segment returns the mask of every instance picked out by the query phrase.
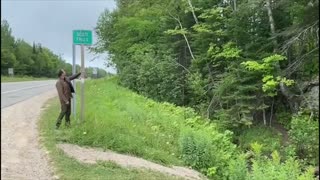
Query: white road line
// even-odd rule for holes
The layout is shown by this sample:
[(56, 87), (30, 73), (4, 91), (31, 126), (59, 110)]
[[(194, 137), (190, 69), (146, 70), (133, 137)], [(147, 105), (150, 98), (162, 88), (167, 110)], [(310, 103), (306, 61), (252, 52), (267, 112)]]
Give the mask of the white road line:
[(43, 85), (33, 86), (20, 89), (13, 90), (4, 92), (1, 92), (1, 94), (5, 94), (19, 91), (28, 89), (32, 89), (33, 88), (45, 86), (51, 85), (53, 84), (45, 84)]

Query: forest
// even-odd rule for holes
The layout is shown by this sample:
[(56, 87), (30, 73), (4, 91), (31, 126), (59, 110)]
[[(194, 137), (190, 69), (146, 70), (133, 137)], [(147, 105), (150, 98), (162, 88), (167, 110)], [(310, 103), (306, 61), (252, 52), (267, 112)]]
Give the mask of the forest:
[[(91, 50), (97, 53), (109, 53), (113, 64), (116, 68), (119, 84), (141, 95), (163, 103), (169, 102), (182, 107), (193, 108), (201, 118), (188, 119), (191, 124), (200, 121), (205, 125), (197, 127), (210, 131), (211, 126), (228, 135), (223, 138), (215, 134), (209, 137), (205, 134), (191, 135), (181, 141), (183, 160), (188, 165), (215, 179), (308, 179), (308, 172), (313, 172), (315, 167), (319, 166), (319, 49), (319, 0), (150, 0), (116, 0), (117, 8), (113, 11), (105, 10), (100, 16), (95, 30), (99, 40)], [(235, 149), (229, 142), (235, 145)]]

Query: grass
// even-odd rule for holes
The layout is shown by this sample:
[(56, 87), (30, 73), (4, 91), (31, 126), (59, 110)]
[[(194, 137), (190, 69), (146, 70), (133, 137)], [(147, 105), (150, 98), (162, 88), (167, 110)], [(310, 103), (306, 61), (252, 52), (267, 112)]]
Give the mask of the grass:
[(123, 154), (127, 154), (143, 158), (160, 164), (185, 166), (189, 165), (203, 173), (210, 173), (214, 179), (225, 176), (229, 163), (238, 153), (247, 151), (252, 143), (256, 142), (263, 145), (262, 153), (269, 154), (274, 150), (281, 150), (281, 135), (272, 129), (267, 127), (257, 126), (247, 129), (238, 136), (240, 149), (230, 142), (232, 133), (226, 131), (223, 133), (219, 132), (216, 124), (205, 122), (190, 108), (177, 107), (168, 103), (159, 103), (132, 92), (118, 85), (116, 78), (107, 79), (87, 80), (85, 84), (85, 121), (80, 124), (78, 119), (80, 110), (80, 84), (77, 84), (77, 116), (75, 121), (72, 116), (72, 127), (67, 129), (63, 125), (59, 131), (54, 131), (55, 122), (60, 109), (57, 99), (50, 101), (50, 107), (45, 111), (40, 125), (46, 146), (51, 152), (58, 174), (64, 179), (169, 179), (175, 178), (148, 171), (124, 169), (112, 163), (103, 162), (93, 165), (82, 164), (67, 156), (55, 147), (57, 143), (61, 142), (112, 150)]
[(41, 77), (37, 78), (39, 77), (23, 76), (16, 76), (12, 77), (6, 76), (1, 76), (1, 82), (14, 82), (29, 81), (47, 80), (51, 80), (52, 78)]
[(61, 150), (56, 147), (56, 144), (64, 140), (62, 139), (67, 137), (68, 129), (63, 128), (57, 132), (54, 130), (54, 126), (55, 118), (57, 117), (59, 108), (59, 104), (57, 99), (53, 99), (48, 102), (49, 105), (42, 115), (42, 117), (39, 123), (41, 132), (42, 141), (46, 148), (49, 152), (49, 155), (52, 160), (55, 171), (55, 173), (60, 179), (65, 180), (115, 180), (113, 179), (122, 180), (160, 180), (164, 179), (173, 180), (179, 178), (165, 175), (160, 173), (144, 170), (134, 169), (130, 169), (122, 168), (113, 163), (109, 162), (99, 162), (94, 165), (92, 165), (81, 163), (76, 160), (65, 155)]
[[(140, 157), (159, 163), (169, 165), (183, 165), (179, 147), (179, 139), (181, 131), (184, 127), (185, 118), (182, 108), (178, 108), (168, 103), (157, 103), (142, 96), (140, 96), (116, 84), (115, 79), (111, 80), (101, 79), (99, 80), (86, 81), (85, 98), (85, 121), (82, 125), (74, 126), (68, 131), (66, 135), (62, 137), (57, 137), (62, 141), (74, 144), (110, 149), (117, 152), (128, 154)], [(80, 105), (77, 104), (77, 112), (80, 112)], [(76, 92), (81, 92), (78, 86)], [(78, 103), (81, 101), (78, 93)]]
[[(53, 158), (59, 176), (63, 179), (178, 179), (175, 177), (171, 177), (158, 173), (148, 171), (124, 169), (109, 163), (99, 163), (96, 165), (88, 165), (82, 164), (67, 156), (54, 146), (58, 143), (62, 142), (113, 150), (120, 153), (127, 154), (139, 157), (158, 163), (166, 165), (184, 165), (179, 147), (179, 138), (181, 133), (185, 127), (185, 119), (189, 116), (196, 116), (192, 110), (183, 108), (176, 107), (168, 103), (157, 103), (117, 85), (116, 79), (106, 79), (88, 80), (85, 84), (85, 122), (80, 124), (71, 117), (72, 121), (72, 127), (67, 129), (62, 125), (60, 130), (56, 131), (54, 129), (56, 119), (60, 109), (58, 99), (50, 100), (49, 106), (45, 111), (40, 122), (40, 127), (45, 146), (49, 149)], [(77, 94), (77, 116), (79, 116), (80, 108), (80, 89), (79, 83), (76, 90)]]
[(239, 145), (242, 150), (246, 150), (250, 149), (251, 144), (256, 142), (262, 145), (263, 145), (262, 151), (265, 153), (269, 153), (269, 154), (275, 150), (279, 151), (281, 147), (281, 141), (282, 139), (281, 134), (277, 133), (277, 131), (271, 128), (260, 125), (256, 125), (258, 126), (252, 127), (250, 128), (245, 131), (238, 137), (239, 139)]

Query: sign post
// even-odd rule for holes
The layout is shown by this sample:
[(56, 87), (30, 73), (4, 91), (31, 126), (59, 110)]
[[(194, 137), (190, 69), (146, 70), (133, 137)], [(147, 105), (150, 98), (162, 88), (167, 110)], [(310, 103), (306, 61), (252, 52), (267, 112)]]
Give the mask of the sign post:
[(88, 30), (74, 30), (73, 33), (73, 44), (76, 45), (81, 45), (81, 73), (82, 71), (81, 78), (81, 104), (80, 121), (83, 122), (84, 122), (84, 82), (85, 78), (84, 71), (85, 73), (84, 56), (84, 46), (87, 45), (92, 45), (92, 31)]
[[(73, 59), (72, 64), (73, 62), (72, 70), (72, 74), (75, 74), (76, 72), (76, 48), (75, 44), (72, 45), (73, 55)], [(72, 110), (73, 114), (75, 120), (76, 118), (76, 95), (74, 94), (72, 101)], [(75, 93), (76, 91), (76, 83), (74, 79), (72, 82), (72, 83), (74, 87)]]
[(81, 80), (81, 111), (80, 118), (81, 122), (84, 122), (84, 81), (85, 77), (83, 72), (85, 72), (84, 63), (84, 45), (81, 45), (81, 73), (82, 71), (81, 77), (82, 75)]
[(94, 78), (98, 78), (97, 74), (98, 76), (98, 68), (93, 68), (93, 73), (92, 73)]

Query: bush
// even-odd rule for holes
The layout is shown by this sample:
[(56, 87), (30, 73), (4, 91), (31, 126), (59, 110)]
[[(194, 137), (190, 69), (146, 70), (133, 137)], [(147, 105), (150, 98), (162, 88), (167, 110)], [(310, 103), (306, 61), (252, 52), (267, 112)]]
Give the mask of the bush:
[[(186, 164), (198, 170), (215, 179), (220, 179), (228, 176), (228, 172), (227, 170), (229, 161), (234, 158), (234, 154), (236, 151), (236, 146), (230, 142), (231, 134), (228, 130), (223, 133), (220, 133), (215, 130), (213, 126), (204, 124), (200, 127), (194, 127), (192, 130), (191, 128), (183, 131), (180, 139), (180, 146), (182, 157)], [(196, 129), (198, 128), (202, 131)]]
[(309, 163), (307, 164), (317, 165), (319, 161), (319, 125), (318, 120), (312, 119), (307, 115), (305, 115), (301, 113), (299, 113), (299, 114), (293, 117), (291, 123), (291, 128), (289, 132), (290, 139), (295, 147), (298, 157)]
[[(310, 167), (306, 170), (300, 162), (293, 157), (289, 157), (287, 160), (283, 160), (277, 150), (271, 153), (271, 159), (269, 154), (265, 155), (262, 154), (263, 145), (255, 142), (251, 144), (251, 150), (246, 154), (240, 154), (235, 158), (230, 160), (228, 170), (228, 179), (233, 180), (272, 180), (270, 179), (279, 180), (287, 180), (291, 179), (300, 180), (310, 180), (314, 179), (313, 176), (314, 168)], [(247, 168), (248, 163), (246, 158), (250, 156), (251, 158), (251, 167)]]
[(291, 114), (292, 113), (286, 112), (279, 112), (281, 113), (277, 113), (277, 121), (281, 124), (287, 129), (290, 129), (291, 119), (292, 119)]
[(183, 160), (190, 166), (203, 172), (206, 172), (207, 168), (211, 166), (212, 166), (212, 153), (210, 149), (211, 147), (210, 139), (204, 134), (200, 132), (192, 132), (190, 129), (188, 132), (181, 136), (180, 144), (182, 156)]
[(242, 154), (239, 154), (235, 159), (231, 159), (229, 163), (228, 170), (229, 176), (229, 180), (246, 180), (248, 177), (248, 171), (247, 166), (246, 155)]
[(280, 150), (281, 144), (281, 135), (277, 134), (277, 132), (270, 128), (268, 127), (256, 126), (249, 129), (246, 129), (243, 133), (239, 135), (238, 140), (239, 138), (239, 145), (242, 150), (249, 150), (251, 145), (251, 144), (256, 142), (263, 145), (262, 149), (262, 153), (267, 154), (269, 154), (275, 150)]
[(276, 151), (274, 151), (271, 156), (272, 156), (272, 159), (269, 159), (265, 156), (261, 156), (257, 155), (252, 161), (252, 171), (250, 174), (248, 179), (253, 180), (271, 180), (269, 179), (284, 180), (294, 179), (301, 180), (313, 180), (313, 173), (314, 169), (312, 168), (308, 168), (308, 170), (304, 172), (302, 170), (301, 164), (296, 160), (292, 157), (285, 161), (286, 162), (281, 162), (280, 154)]

